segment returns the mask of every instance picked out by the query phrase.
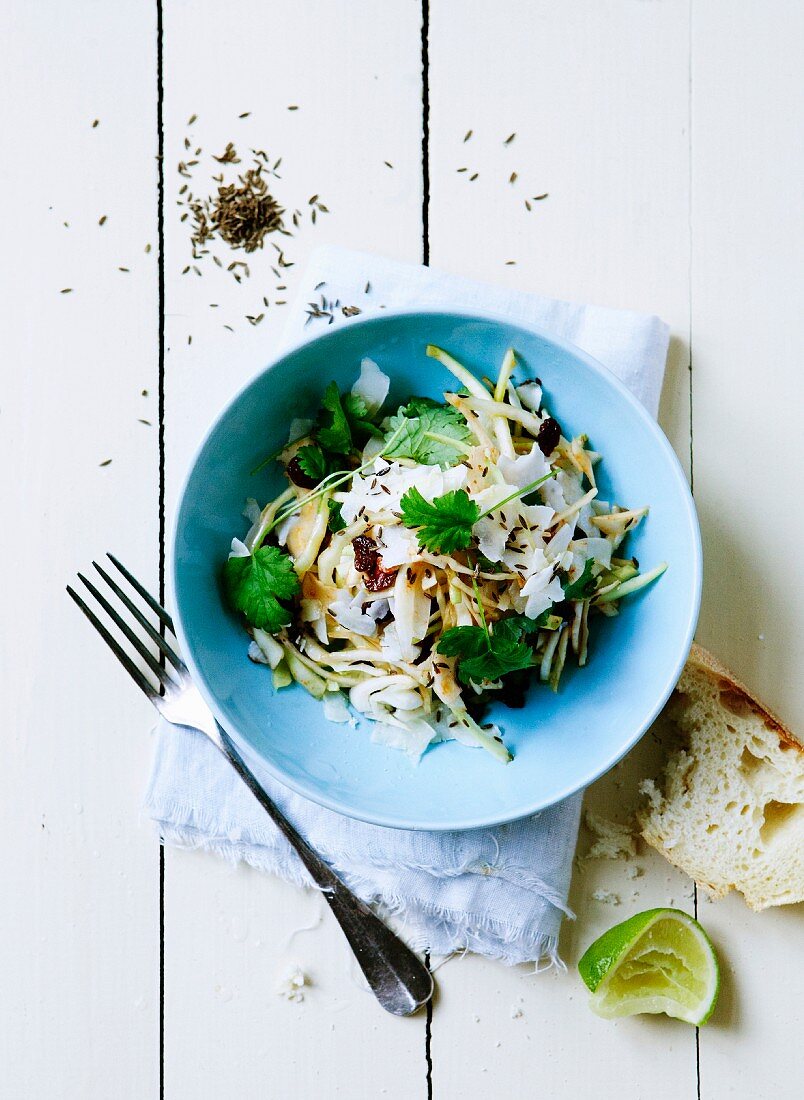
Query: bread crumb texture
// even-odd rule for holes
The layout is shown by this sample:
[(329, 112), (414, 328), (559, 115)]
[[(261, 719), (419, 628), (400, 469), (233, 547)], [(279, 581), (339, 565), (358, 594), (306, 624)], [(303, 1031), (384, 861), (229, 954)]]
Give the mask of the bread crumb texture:
[(590, 860), (599, 859), (626, 859), (636, 856), (636, 838), (631, 827), (610, 820), (587, 810), (584, 815), (584, 823), (594, 839), (585, 858)]
[(667, 711), (669, 719), (679, 732), (682, 747), (668, 758), (661, 788), (648, 779), (641, 786), (645, 801), (638, 817), (644, 839), (717, 899), (735, 888), (743, 894), (748, 905), (755, 910), (804, 900), (804, 746), (721, 665), (699, 646), (694, 647)]

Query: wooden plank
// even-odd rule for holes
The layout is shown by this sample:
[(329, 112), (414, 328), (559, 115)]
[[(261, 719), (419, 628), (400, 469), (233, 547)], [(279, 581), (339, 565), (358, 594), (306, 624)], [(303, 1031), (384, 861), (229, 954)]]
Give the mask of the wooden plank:
[[(789, 494), (804, 459), (799, 419), (804, 396), (798, 359), (802, 332), (802, 247), (800, 46), (804, 36), (804, 13), (798, 3), (778, 1), (763, 5), (695, 4), (692, 41), (693, 162), (692, 229), (694, 467), (696, 496), (702, 522), (707, 577), (699, 636), (796, 729), (804, 730), (804, 686), (802, 682), (804, 589), (797, 547), (804, 532), (801, 511)], [(801, 999), (795, 962), (804, 952), (803, 906), (752, 915), (737, 898), (699, 908), (725, 958), (727, 970), (723, 1010), (701, 1035), (701, 1095), (710, 1100), (729, 1095), (794, 1097), (802, 1092), (801, 1055), (794, 1038), (802, 1031)], [(780, 517), (779, 564), (768, 551), (756, 519), (758, 507), (763, 517)], [(777, 474), (773, 444), (782, 446), (785, 460)]]
[(156, 429), (137, 420), (155, 420), (156, 324), (155, 255), (143, 252), (147, 242), (155, 243), (155, 15), (151, 5), (114, 6), (92, 2), (81, 7), (24, 5), (6, 11), (1, 86), (6, 105), (3, 178), (5, 336), (0, 454), (4, 483), (2, 556), (4, 628), (0, 645), (5, 723), (0, 835), (3, 851), (3, 904), (0, 910), (0, 964), (4, 991), (0, 1013), (0, 1091), (6, 1096), (83, 1100), (90, 1095), (142, 1099), (158, 1092), (158, 845), (137, 819), (153, 713), (63, 591), (66, 581), (107, 549), (115, 548), (150, 585), (156, 579), (157, 481)]
[[(274, 3), (269, 8), (256, 0), (233, 0), (223, 21), (217, 3), (165, 4), (167, 308), (167, 461), (169, 514), (188, 460), (204, 429), (226, 399), (273, 354), (288, 308), (275, 302), (292, 298), (297, 274), (315, 243), (340, 242), (418, 260), (421, 242), (420, 6), (411, 0), (382, 11), (370, 3)], [(166, 852), (166, 1096), (171, 1100), (217, 1093), (247, 1097), (278, 1095), (412, 1098), (425, 1095), (424, 1019), (398, 1020), (386, 1016), (357, 985), (350, 953), (328, 914), (315, 929), (287, 940), (318, 911), (322, 901), (243, 867), (233, 870), (210, 855)], [(179, 158), (190, 159), (182, 145), (193, 113), (192, 147), (220, 153), (231, 139), (245, 161), (249, 147), (265, 148), (273, 158), (283, 156), (275, 191), (289, 211), (301, 209), (303, 227), (294, 238), (281, 239), (289, 264), (278, 281), (269, 268), (277, 259), (273, 248), (246, 256), (215, 248), (225, 267), (219, 269), (206, 258), (201, 277), (180, 271), (190, 261), (187, 227), (175, 202), (182, 179), (175, 171)], [(301, 965), (314, 983), (300, 1006), (279, 999), (275, 987), (293, 963)], [(252, 277), (238, 285), (224, 269), (232, 259), (247, 259)], [(311, 225), (309, 200), (315, 193), (328, 209)], [(198, 195), (210, 180), (207, 162), (189, 186)], [(254, 328), (244, 316), (267, 316)]]
[(688, 144), (688, 20), (684, 5), (585, 0), (558, 10), (548, 1), (502, 0), (490, 21), (486, 4), (473, 0), (462, 5), (459, 17), (449, 5), (434, 5), (431, 14), (430, 240), (432, 265), (554, 297), (659, 313), (671, 326), (672, 336), (661, 421), (683, 463), (689, 456), (688, 380), (689, 276)]
[[(621, 0), (561, 6), (508, 0), (495, 6), (493, 20), (485, 4), (433, 5), (430, 37), (431, 153), (431, 256), (433, 265), (549, 295), (656, 312), (669, 322), (674, 336), (660, 420), (684, 463), (689, 457), (688, 379), (689, 293), (688, 22), (686, 5), (631, 4)], [(566, 925), (561, 947), (571, 972), (533, 977), (527, 967), (508, 969), (470, 957), (448, 963), (439, 973), (441, 992), (433, 1023), (434, 1094), (449, 1100), (493, 1090), (496, 1095), (573, 1095), (678, 1097), (695, 1095), (695, 1035), (690, 1029), (671, 1021), (629, 1020), (613, 1024), (592, 1017), (574, 967), (582, 950), (605, 928), (637, 911), (669, 902), (691, 909), (691, 885), (660, 858), (642, 854), (637, 864), (644, 873), (632, 882), (623, 863), (595, 862), (576, 874), (571, 899), (579, 920)], [(647, 740), (620, 768), (592, 788), (586, 802), (608, 816), (625, 818), (636, 801), (638, 778), (652, 767), (653, 745)], [(595, 901), (592, 894), (602, 890), (618, 896), (620, 905)], [(624, 1079), (623, 1066), (639, 1068)]]

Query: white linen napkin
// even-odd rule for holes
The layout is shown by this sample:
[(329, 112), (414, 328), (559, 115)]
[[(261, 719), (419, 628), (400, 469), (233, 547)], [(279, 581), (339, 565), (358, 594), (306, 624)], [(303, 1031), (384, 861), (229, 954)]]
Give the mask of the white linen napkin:
[[(489, 829), (444, 833), (393, 830), (349, 819), (317, 805), (282, 787), (263, 769), (256, 776), (299, 830), (359, 896), (385, 914), (402, 917), (406, 937), (414, 947), (442, 956), (463, 948), (512, 964), (528, 961), (558, 964), (557, 941), (562, 916), (569, 913), (567, 900), (582, 797), (580, 793), (523, 821)], [(314, 252), (285, 330), (284, 345), (315, 335), (329, 324), (351, 323), (349, 307), (356, 307), (365, 315), (379, 310), (423, 307), (468, 310), (477, 308), (537, 326), (573, 342), (610, 368), (636, 395), (652, 415), (656, 416), (668, 344), (668, 327), (658, 318), (628, 311), (572, 304), (475, 282), (436, 271), (329, 246)], [(159, 722), (152, 774), (145, 798), (145, 812), (157, 823), (162, 842), (179, 847), (205, 848), (236, 862), (241, 860), (305, 887), (311, 882), (294, 853), (222, 756), (204, 736)], [(308, 318), (309, 302), (318, 303), (318, 311), (332, 316)]]

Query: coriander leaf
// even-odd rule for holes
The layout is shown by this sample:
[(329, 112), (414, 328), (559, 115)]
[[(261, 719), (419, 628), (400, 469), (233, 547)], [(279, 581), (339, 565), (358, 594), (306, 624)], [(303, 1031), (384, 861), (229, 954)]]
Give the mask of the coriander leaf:
[(512, 672), (531, 668), (534, 662), (532, 649), (517, 637), (521, 628), (517, 621), (503, 619), (493, 625), (489, 634), (481, 627), (455, 627), (444, 632), (436, 647), (441, 654), (458, 657), (458, 678), (465, 683), (470, 682), (495, 681)]
[(389, 436), (403, 425), (403, 429), (394, 446), (383, 453), (390, 458), (409, 458), (421, 463), (431, 465), (454, 465), (463, 453), (463, 446), (453, 446), (441, 439), (432, 439), (428, 433), (454, 440), (461, 445), (472, 439), (472, 434), (463, 416), (451, 406), (443, 406), (424, 398), (417, 397), (410, 400), (407, 406), (401, 407), (389, 423)]
[(345, 529), (348, 526), (343, 518), (340, 503), (330, 498), (327, 502), (329, 510), (328, 527), (331, 533), (337, 533)]
[(486, 633), (480, 626), (459, 626), (445, 630), (436, 647), (439, 652), (446, 656), (467, 657), (478, 657), (488, 650), (488, 641)]
[(382, 434), (372, 421), (365, 402), (360, 395), (349, 393), (342, 396), (342, 405), (353, 435), (358, 437), (362, 436), (366, 438), (372, 436), (381, 438)]
[(243, 614), (250, 625), (275, 633), (291, 622), (290, 611), (278, 601), (291, 599), (299, 591), (300, 585), (290, 557), (276, 546), (260, 547), (250, 556), (228, 558), (224, 568), (224, 583), (227, 596), (232, 607)]
[(574, 581), (562, 585), (564, 592), (565, 600), (582, 600), (590, 598), (594, 593), (598, 585), (598, 578), (593, 574), (594, 562), (593, 558), (587, 558), (581, 575)]
[(423, 410), (441, 409), (455, 413), (458, 418), (462, 419), (461, 415), (454, 409), (450, 406), (445, 406), (441, 403), (431, 398), (420, 396), (413, 396), (408, 401), (407, 405), (400, 408), (399, 412), (407, 417), (411, 418), (420, 416)]
[(485, 573), (500, 573), (505, 571), (505, 567), (502, 563), (492, 561), (484, 555), (479, 553), (478, 556), (478, 564), (481, 570)]
[(551, 620), (556, 618), (560, 621), (560, 616), (554, 615), (553, 610), (549, 608), (541, 612), (539, 616), (533, 619), (523, 615), (514, 615), (501, 620), (497, 623), (495, 628), (498, 632), (502, 630), (514, 640), (520, 640), (524, 636), (545, 628), (550, 629)]
[(495, 634), (512, 641), (520, 641), (524, 636), (537, 630), (536, 620), (528, 619), (526, 616), (519, 615), (503, 619), (495, 624)]
[(402, 521), (405, 526), (418, 529), (418, 543), (432, 552), (447, 554), (468, 548), (472, 534), (472, 527), (481, 514), (479, 508), (463, 489), (454, 490), (434, 499), (432, 503), (428, 502), (414, 485), (401, 497)]
[(358, 394), (350, 392), (342, 396), (342, 404), (348, 418), (353, 418), (359, 420), (365, 420), (369, 418), (367, 406), (364, 399)]
[(318, 416), (318, 424), (315, 432), (315, 436), (319, 444), (327, 451), (337, 454), (348, 455), (352, 448), (352, 437), (348, 419), (343, 407), (337, 384), (333, 381), (327, 387), (324, 393)]
[(325, 477), (328, 471), (328, 464), (324, 454), (320, 447), (313, 445), (307, 445), (300, 448), (295, 456), (299, 466), (304, 474), (317, 483)]

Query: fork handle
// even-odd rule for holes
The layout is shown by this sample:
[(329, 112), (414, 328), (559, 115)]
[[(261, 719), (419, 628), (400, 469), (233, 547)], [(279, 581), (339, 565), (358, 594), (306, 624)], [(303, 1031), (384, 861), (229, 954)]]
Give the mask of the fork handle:
[(414, 1013), (431, 998), (434, 986), (431, 973), (423, 963), (334, 873), (292, 825), (264, 790), (246, 764), (227, 733), (218, 725), (222, 750), (235, 770), (295, 850), (316, 884), (323, 894), (342, 929), (371, 988), (383, 1008), (395, 1015), (405, 1016)]

